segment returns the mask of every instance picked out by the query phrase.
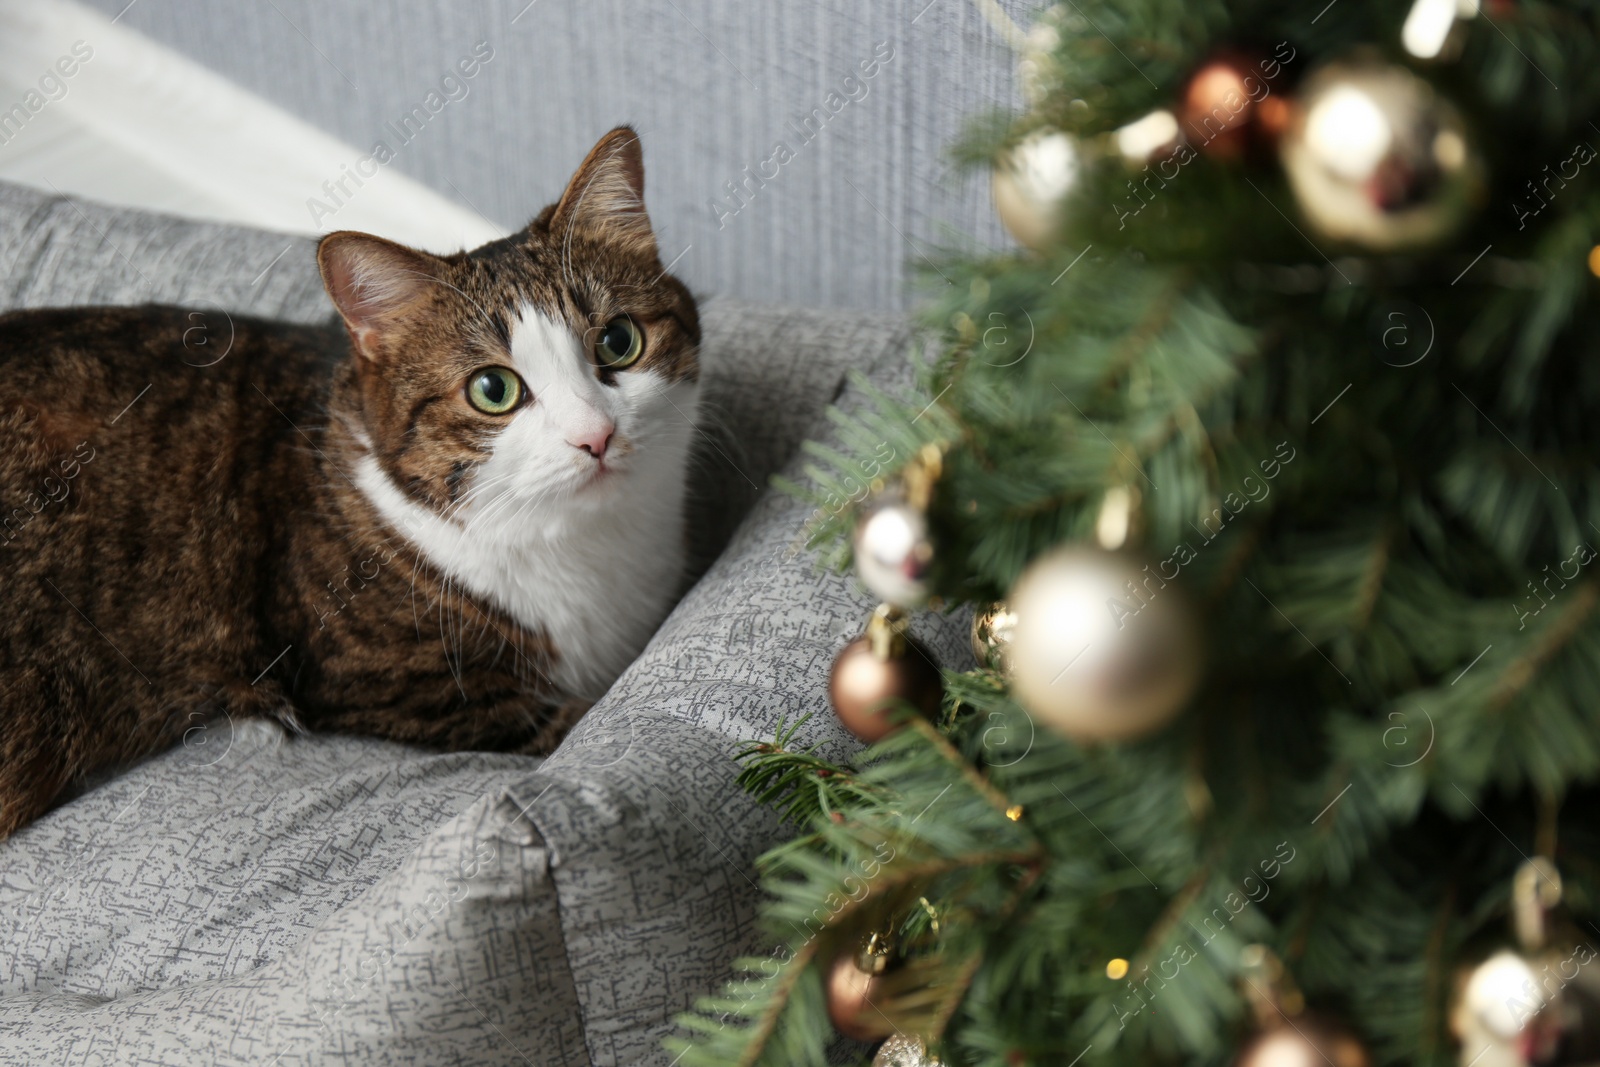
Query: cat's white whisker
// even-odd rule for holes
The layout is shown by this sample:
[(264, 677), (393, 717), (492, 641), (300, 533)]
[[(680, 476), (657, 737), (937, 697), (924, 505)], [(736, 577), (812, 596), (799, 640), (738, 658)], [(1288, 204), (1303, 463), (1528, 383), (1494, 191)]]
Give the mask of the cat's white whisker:
[(518, 474), (513, 471), (497, 477), (474, 482), (462, 498), (442, 514), (447, 521), (454, 521), (459, 514), (492, 489), (497, 489), (513, 482)]

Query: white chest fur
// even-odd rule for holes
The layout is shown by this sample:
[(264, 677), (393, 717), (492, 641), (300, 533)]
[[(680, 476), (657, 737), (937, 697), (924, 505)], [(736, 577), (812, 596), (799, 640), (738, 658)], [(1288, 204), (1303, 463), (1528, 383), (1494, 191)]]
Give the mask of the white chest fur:
[(425, 559), (462, 588), (508, 614), (527, 630), (547, 634), (558, 652), (553, 680), (565, 693), (596, 700), (637, 655), (669, 609), (683, 576), (682, 483), (650, 485), (648, 499), (575, 517), (551, 530), (548, 523), (528, 524), (528, 536), (508, 544), (476, 534), (469, 522), (448, 521), (403, 496), (382, 471), (371, 456), (359, 468), (357, 482), (379, 511), (419, 549)]

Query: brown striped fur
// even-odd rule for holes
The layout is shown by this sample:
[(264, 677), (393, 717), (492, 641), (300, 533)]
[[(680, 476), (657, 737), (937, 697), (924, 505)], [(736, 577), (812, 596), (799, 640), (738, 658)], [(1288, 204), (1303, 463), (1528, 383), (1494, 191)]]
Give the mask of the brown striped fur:
[[(533, 305), (582, 336), (624, 311), (643, 327), (647, 342), (641, 362), (671, 382), (697, 376), (698, 319), (687, 289), (663, 271), (642, 210), (642, 168), (633, 131), (619, 128), (598, 144), (563, 197), (523, 231), (469, 253), (437, 257), (349, 233), (325, 238), (319, 259), (346, 324), (306, 327), (157, 306), (23, 311), (0, 319), (0, 839), (26, 825), (85, 779), (173, 744), (203, 715), (270, 716), (299, 729), (357, 732), (438, 747), (548, 751), (587, 705), (549, 680), (561, 656), (562, 634), (530, 631), (488, 601), (464, 591), (382, 518), (353, 480), (354, 465), (369, 451), (405, 497), (443, 516), (467, 495), (498, 424), (465, 402), (462, 383), (477, 367), (503, 363), (516, 307)], [(350, 264), (388, 255), (425, 278), (376, 317), (352, 309)]]

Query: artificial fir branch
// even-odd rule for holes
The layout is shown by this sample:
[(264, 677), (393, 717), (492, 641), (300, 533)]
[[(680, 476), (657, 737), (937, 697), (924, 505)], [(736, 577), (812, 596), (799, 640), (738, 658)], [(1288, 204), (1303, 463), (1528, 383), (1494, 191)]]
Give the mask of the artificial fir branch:
[(826, 817), (849, 810), (853, 805), (872, 799), (879, 791), (859, 781), (854, 770), (817, 757), (815, 746), (798, 752), (788, 747), (809, 717), (809, 713), (789, 724), (787, 718), (780, 720), (774, 741), (751, 744), (738, 752), (734, 758), (747, 764), (735, 781), (761, 802), (777, 808), (787, 820), (804, 826), (819, 816)]
[(1497, 680), (1490, 703), (1497, 710), (1503, 710), (1532, 682), (1546, 664), (1559, 653), (1578, 632), (1600, 601), (1600, 582), (1590, 580), (1580, 586), (1561, 615), (1542, 632), (1539, 640), (1533, 647), (1510, 663)]
[(1228, 595), (1254, 556), (1267, 531), (1267, 522), (1255, 522), (1248, 526), (1229, 551), (1212, 584), (1204, 592), (1208, 600), (1215, 601)]
[(1358, 595), (1352, 615), (1351, 629), (1360, 630), (1365, 628), (1376, 605), (1390, 558), (1391, 544), (1394, 532), (1390, 524), (1385, 521), (1378, 536), (1374, 539), (1370, 561), (1358, 588)]
[[(1079, 0), (1050, 12), (1060, 44), (1038, 63), (1044, 96), (1009, 128), (977, 127), (958, 152), (975, 162), (1035, 131), (1065, 131), (1083, 153), (1057, 246), (1034, 256), (949, 256), (925, 321), (943, 348), (909, 396), (860, 384), (795, 491), (817, 506), (806, 535), (827, 566), (846, 567), (859, 509), (930, 441), (949, 447), (932, 509), (935, 591), (949, 604), (1002, 598), (1032, 559), (1090, 533), (1107, 490), (1132, 485), (1142, 494), (1137, 548), (1160, 561), (1192, 548), (1175, 584), (1201, 606), (1209, 642), (1207, 680), (1183, 722), (1143, 743), (1087, 748), (1056, 736), (1009, 697), (1000, 671), (947, 674), (945, 714), (888, 739), (839, 779), (807, 753), (754, 752), (744, 782), (807, 827), (765, 865), (775, 936), (816, 928), (828, 954), (872, 908), (927, 898), (941, 911), (945, 954), (919, 956), (902, 992), (952, 1067), (1053, 1062), (1221, 1065), (1239, 1042), (1238, 949), (1257, 938), (1281, 953), (1310, 1001), (1342, 1010), (1382, 1064), (1446, 1065), (1451, 977), (1503, 926), (1509, 875), (1530, 848), (1555, 853), (1554, 821), (1540, 806), (1599, 779), (1600, 578), (1571, 574), (1573, 545), (1592, 538), (1600, 511), (1591, 410), (1600, 390), (1600, 325), (1591, 252), (1600, 240), (1600, 164), (1548, 177), (1579, 141), (1600, 138), (1600, 11), (1576, 0), (1521, 0), (1461, 18), (1445, 54), (1412, 63), (1399, 44), (1410, 3), (1347, 0), (1319, 16), (1267, 0)], [(1374, 251), (1319, 235), (1275, 159), (1195, 157), (1132, 217), (1114, 207), (1146, 173), (1105, 151), (1113, 132), (1159, 108), (1180, 108), (1191, 73), (1213, 56), (1282, 39), (1298, 56), (1280, 89), (1290, 105), (1310, 72), (1366, 54), (1413, 71), (1463, 112), (1488, 185), (1461, 229), (1423, 246)], [(814, 958), (775, 1000), (760, 1054), (719, 1030), (716, 1063), (819, 1063), (827, 1025)], [(1592, 801), (1564, 808), (1558, 857), (1580, 916), (1595, 912), (1600, 834)], [(1428, 357), (1401, 367), (1372, 331), (1395, 305), (1428, 315)], [(861, 903), (830, 912), (852, 867), (879, 845), (897, 850)], [(1024, 313), (1033, 331), (1027, 358), (988, 350), (985, 328)], [(1227, 902), (1280, 846), (1287, 857), (1269, 894), (1234, 913)], [(1014, 888), (1001, 857), (1026, 853), (1036, 878), (1010, 922), (998, 921)], [(1217, 510), (1270, 460), (1282, 468), (1235, 522)], [(1135, 957), (1140, 1003), (1107, 984), (1106, 959)], [(944, 976), (959, 993), (947, 1018), (927, 1020), (931, 979)], [(1564, 585), (1525, 602), (1524, 584), (1560, 572)], [(1190, 940), (1197, 953), (1172, 979), (1171, 947)]]
[(1438, 917), (1430, 934), (1424, 956), (1426, 966), (1423, 1002), (1425, 1006), (1421, 1051), (1424, 1058), (1430, 1058), (1435, 1053), (1439, 1035), (1445, 1031), (1447, 1022), (1442, 1009), (1446, 976), (1446, 955), (1447, 939), (1455, 909), (1456, 887), (1452, 881), (1438, 907)]
[(969, 787), (982, 796), (1000, 813), (1009, 817), (1008, 810), (1012, 806), (1006, 797), (992, 786), (950, 743), (931, 723), (919, 717), (909, 719), (908, 727), (922, 736), (931, 748), (947, 760), (952, 768)]
[(1136, 358), (1152, 346), (1170, 324), (1180, 299), (1193, 281), (1185, 270), (1177, 274), (1150, 302), (1114, 350), (1114, 354), (1101, 372), (1099, 382), (1101, 389), (1111, 389), (1134, 363)]
[[(781, 900), (804, 899), (806, 883), (837, 884), (836, 867), (824, 856), (850, 856), (854, 847), (868, 839), (895, 843), (895, 858), (870, 878), (870, 892), (859, 897), (845, 895), (831, 912), (825, 930), (810, 933), (796, 927), (790, 939), (793, 956), (761, 990), (760, 1024), (729, 1036), (716, 1026), (708, 1045), (691, 1047), (685, 1054), (685, 1063), (716, 1062), (715, 1055), (730, 1039), (740, 1044), (740, 1063), (788, 1063), (770, 1055), (785, 997), (801, 980), (797, 972), (814, 965), (819, 937), (850, 925), (859, 911), (877, 908), (908, 889), (967, 871), (995, 871), (1038, 864), (1042, 851), (1019, 826), (995, 810), (995, 796), (980, 776), (960, 771), (961, 760), (935, 731), (910, 729), (884, 743), (867, 773), (867, 788), (852, 799), (857, 825), (820, 820), (813, 838), (781, 847), (760, 861), (766, 883)], [(919, 811), (906, 810), (900, 791), (891, 786), (909, 774), (930, 772), (951, 780), (936, 793), (947, 804), (958, 803), (948, 792), (961, 789), (988, 810), (996, 832), (980, 835), (957, 835), (957, 841), (986, 839), (1002, 847), (940, 851), (927, 832), (950, 836), (932, 822), (918, 822)], [(688, 1028), (705, 1034), (707, 1016), (725, 1015), (742, 990), (736, 983), (720, 998), (708, 998), (701, 1006), (702, 1016)], [(961, 968), (953, 961), (940, 968), (935, 1014), (946, 1014), (950, 1008), (949, 981)], [(776, 745), (751, 747), (781, 748), (793, 741), (794, 726), (784, 725), (778, 732)], [(794, 923), (795, 912), (786, 921), (781, 910), (772, 917), (775, 930)], [(1025, 876), (1012, 899), (1032, 882)], [(895, 1011), (893, 1000), (883, 1003), (886, 1010)], [(746, 988), (745, 1002), (756, 1000)]]
[(815, 953), (816, 945), (812, 943), (801, 947), (785, 968), (784, 978), (773, 990), (770, 1007), (759, 1018), (749, 1041), (746, 1053), (739, 1059), (739, 1067), (753, 1067), (760, 1058), (787, 1002), (786, 994), (801, 977)]

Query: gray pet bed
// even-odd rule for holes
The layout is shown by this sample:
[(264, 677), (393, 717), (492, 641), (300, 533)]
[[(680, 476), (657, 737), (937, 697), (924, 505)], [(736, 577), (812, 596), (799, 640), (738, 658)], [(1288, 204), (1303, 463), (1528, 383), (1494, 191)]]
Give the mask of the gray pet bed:
[[(731, 756), (744, 740), (770, 736), (781, 717), (818, 711), (801, 736), (844, 758), (854, 747), (826, 709), (825, 682), (834, 654), (860, 629), (872, 604), (852, 580), (819, 572), (797, 541), (807, 508), (765, 487), (772, 472), (788, 466), (853, 367), (903, 381), (906, 339), (897, 324), (848, 314), (757, 308), (714, 299), (704, 304), (704, 364), (711, 417), (696, 464), (694, 535), (708, 569), (619, 682), (548, 759), (478, 753), (437, 754), (373, 740), (328, 736), (293, 738), (262, 722), (196, 722), (181, 746), (88, 791), (0, 846), (0, 1064), (237, 1064), (614, 1065), (670, 1062), (659, 1046), (675, 1015), (724, 982), (734, 957), (759, 950), (752, 859), (785, 836), (773, 817), (739, 792)], [(332, 315), (315, 273), (312, 241), (97, 206), (0, 185), (0, 308), (157, 301), (192, 304), (220, 343), (230, 310), (311, 322)], [(925, 615), (915, 630), (952, 667), (968, 656), (962, 621)]]

